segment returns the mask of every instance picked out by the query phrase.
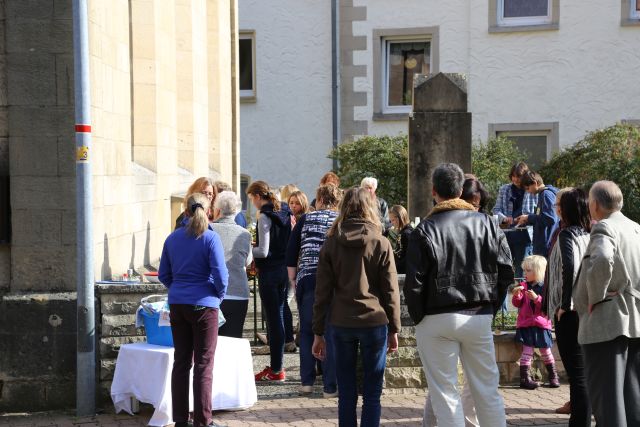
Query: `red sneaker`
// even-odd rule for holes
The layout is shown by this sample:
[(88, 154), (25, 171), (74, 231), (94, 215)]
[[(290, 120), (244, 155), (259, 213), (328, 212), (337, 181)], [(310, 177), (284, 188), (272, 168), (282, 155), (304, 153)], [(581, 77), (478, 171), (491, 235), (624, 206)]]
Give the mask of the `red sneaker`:
[(284, 369), (283, 369), (278, 373), (274, 373), (272, 369), (268, 366), (260, 372), (255, 375), (255, 381), (276, 381), (281, 382), (285, 381), (286, 377)]

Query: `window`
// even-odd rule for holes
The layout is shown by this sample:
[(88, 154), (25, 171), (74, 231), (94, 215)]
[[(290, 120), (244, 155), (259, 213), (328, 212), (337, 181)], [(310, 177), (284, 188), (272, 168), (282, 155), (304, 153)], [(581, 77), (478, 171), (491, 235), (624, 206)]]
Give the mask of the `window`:
[(0, 176), (0, 243), (10, 243), (11, 239), (11, 222), (10, 217), (11, 213), (10, 202), (10, 183), (9, 176)]
[(630, 18), (635, 19), (640, 19), (640, 0), (631, 0), (631, 5)]
[(505, 32), (522, 31), (551, 30), (558, 29), (559, 19), (559, 0), (489, 0), (489, 32)]
[(513, 141), (515, 146), (526, 155), (526, 162), (530, 167), (531, 169), (536, 170), (547, 160), (547, 143), (548, 133), (528, 132), (511, 132), (505, 131), (503, 132), (498, 132), (496, 136), (504, 136)]
[(489, 124), (489, 137), (505, 136), (513, 141), (518, 149), (526, 154), (525, 161), (533, 170), (536, 170), (551, 158), (553, 152), (559, 150), (559, 144), (558, 131), (559, 127), (558, 122), (550, 122), (548, 123), (516, 123), (494, 124)]
[(498, 5), (498, 24), (502, 26), (534, 25), (547, 24), (551, 23), (551, 0), (499, 0)]
[(411, 112), (412, 100), (413, 78), (415, 74), (429, 74), (431, 69), (430, 41), (424, 40), (409, 40), (388, 39), (384, 41), (385, 46), (384, 79), (384, 112)]
[(240, 196), (242, 204), (241, 210), (246, 211), (249, 209), (249, 203), (246, 191), (249, 186), (251, 179), (248, 175), (241, 175), (240, 178)]
[(242, 31), (239, 35), (239, 76), (238, 76), (240, 91), (240, 97), (242, 102), (255, 101), (256, 97), (256, 82), (255, 47), (255, 32)]
[(436, 74), (439, 70), (439, 27), (421, 27), (417, 28), (383, 29), (373, 29), (373, 99), (374, 105), (373, 120), (406, 120), (412, 109), (413, 78), (417, 74)]
[(626, 26), (636, 26), (640, 25), (640, 0), (622, 0), (621, 15), (621, 25)]

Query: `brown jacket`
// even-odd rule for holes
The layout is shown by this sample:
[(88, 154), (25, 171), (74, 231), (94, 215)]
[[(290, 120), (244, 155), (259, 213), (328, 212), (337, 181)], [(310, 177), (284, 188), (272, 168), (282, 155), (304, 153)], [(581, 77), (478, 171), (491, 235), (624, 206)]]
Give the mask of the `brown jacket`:
[(340, 231), (327, 238), (320, 252), (316, 278), (315, 301), (313, 309), (313, 332), (317, 335), (324, 335), (326, 315), (330, 309), (329, 322), (333, 325), (343, 327), (371, 327), (389, 324), (389, 333), (397, 333), (400, 329), (400, 298), (394, 256), (390, 243), (374, 225), (360, 220), (345, 220), (342, 224)]

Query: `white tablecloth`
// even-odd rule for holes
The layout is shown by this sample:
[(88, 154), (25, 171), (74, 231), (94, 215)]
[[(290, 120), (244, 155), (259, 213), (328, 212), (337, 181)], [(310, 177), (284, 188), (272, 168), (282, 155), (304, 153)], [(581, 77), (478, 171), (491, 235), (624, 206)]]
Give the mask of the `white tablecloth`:
[[(121, 346), (117, 360), (111, 390), (111, 395), (116, 412), (125, 411), (132, 414), (131, 399), (133, 397), (140, 401), (152, 404), (155, 410), (148, 426), (163, 426), (172, 423), (171, 376), (175, 350), (171, 347), (156, 346), (145, 343), (135, 343)], [(212, 393), (212, 406), (213, 410), (245, 409), (254, 405), (257, 400), (257, 393), (254, 380), (252, 358), (248, 340), (219, 336), (214, 361)], [(190, 408), (193, 408), (193, 399), (190, 391)]]

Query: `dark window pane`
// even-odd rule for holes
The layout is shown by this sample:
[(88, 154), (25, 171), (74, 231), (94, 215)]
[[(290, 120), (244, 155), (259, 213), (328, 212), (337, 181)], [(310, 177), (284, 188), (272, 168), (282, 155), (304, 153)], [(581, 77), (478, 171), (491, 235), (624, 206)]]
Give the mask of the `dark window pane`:
[(507, 18), (528, 17), (543, 16), (547, 16), (549, 3), (548, 0), (503, 0), (504, 4), (504, 17)]
[(534, 136), (530, 135), (511, 135), (507, 132), (499, 132), (498, 135), (506, 136), (513, 141), (518, 149), (525, 154), (525, 161), (533, 171), (537, 171), (547, 159), (547, 136), (543, 135), (538, 135)]
[(640, 11), (640, 0), (636, 0), (636, 11)]
[(10, 184), (8, 176), (0, 176), (0, 243), (9, 243), (11, 235), (11, 225), (10, 216), (11, 212), (10, 203)]
[(252, 39), (239, 39), (239, 61), (240, 67), (239, 80), (240, 90), (253, 90), (253, 64), (252, 43)]
[(430, 70), (430, 42), (414, 42), (409, 41), (405, 42), (388, 42), (388, 106), (397, 106), (412, 105), (412, 90), (413, 78), (415, 74), (429, 74)]
[(246, 192), (247, 189), (249, 185), (249, 178), (245, 176), (241, 176), (240, 181), (240, 193), (242, 204), (242, 210), (245, 211), (248, 209), (248, 198)]

